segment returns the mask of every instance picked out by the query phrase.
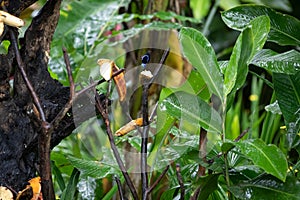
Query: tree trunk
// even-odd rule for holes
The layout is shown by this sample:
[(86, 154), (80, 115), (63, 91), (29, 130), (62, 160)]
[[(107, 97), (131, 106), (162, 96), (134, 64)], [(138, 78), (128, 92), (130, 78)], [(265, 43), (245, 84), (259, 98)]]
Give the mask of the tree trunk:
[[(0, 185), (11, 188), (16, 191), (23, 189), (29, 180), (35, 176), (39, 168), (38, 141), (38, 136), (42, 131), (42, 124), (39, 118), (30, 93), (18, 68), (16, 60), (16, 53), (12, 47), (9, 47), (8, 55), (0, 55), (0, 167), (1, 171), (0, 176)], [(51, 122), (57, 114), (64, 106), (69, 98), (69, 87), (64, 87), (57, 81), (51, 78), (47, 70), (51, 41), (59, 18), (59, 13), (61, 0), (48, 0), (37, 16), (33, 19), (31, 24), (26, 31), (24, 38), (19, 41), (21, 49), (20, 50), (21, 57), (25, 65), (25, 69), (27, 76), (39, 98), (46, 117), (47, 122)], [(75, 126), (71, 115), (66, 115), (61, 121), (52, 134), (51, 143), (52, 148), (71, 133)], [(32, 0), (22, 1), (20, 0), (11, 0), (6, 2), (6, 8), (10, 14), (17, 16), (27, 7), (36, 1)], [(7, 30), (13, 28), (5, 26), (5, 36), (1, 37), (12, 42)], [(14, 83), (11, 89), (9, 82), (13, 78)], [(13, 30), (16, 34), (18, 30)]]

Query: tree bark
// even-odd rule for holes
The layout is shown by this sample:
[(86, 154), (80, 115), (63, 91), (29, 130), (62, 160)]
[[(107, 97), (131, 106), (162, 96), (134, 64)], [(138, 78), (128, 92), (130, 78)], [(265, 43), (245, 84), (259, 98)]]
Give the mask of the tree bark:
[[(36, 110), (30, 93), (16, 64), (14, 50), (10, 47), (7, 55), (0, 55), (0, 167), (1, 171), (0, 176), (0, 185), (6, 186), (15, 190), (19, 191), (24, 188), (28, 180), (35, 177), (39, 165), (38, 144), (38, 135), (42, 133), (41, 124), (41, 120), (37, 117)], [(48, 0), (39, 13), (33, 20), (26, 32), (24, 38), (20, 40), (20, 51), (22, 59), (25, 64), (25, 70), (30, 81), (41, 102), (47, 121), (51, 122), (68, 101), (69, 97), (69, 88), (64, 86), (52, 78), (47, 70), (50, 50), (50, 46), (53, 35), (58, 22), (61, 0)], [(69, 135), (75, 127), (71, 111), (70, 109), (70, 115), (64, 117), (54, 131), (51, 138), (51, 148), (57, 145), (61, 140)], [(17, 16), (27, 7), (36, 1), (29, 0), (27, 1), (16, 0), (10, 0), (6, 5), (8, 12)], [(9, 82), (12, 78), (14, 82), (12, 89)], [(7, 34), (4, 38), (10, 40)], [(5, 27), (7, 29), (12, 27)]]

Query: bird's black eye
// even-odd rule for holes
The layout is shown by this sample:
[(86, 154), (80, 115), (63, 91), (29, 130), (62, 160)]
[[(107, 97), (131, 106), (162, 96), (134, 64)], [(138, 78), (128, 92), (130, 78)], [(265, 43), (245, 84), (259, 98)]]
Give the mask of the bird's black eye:
[(150, 60), (150, 54), (149, 53), (145, 53), (147, 54), (143, 55), (141, 59), (142, 59), (142, 64), (147, 64)]

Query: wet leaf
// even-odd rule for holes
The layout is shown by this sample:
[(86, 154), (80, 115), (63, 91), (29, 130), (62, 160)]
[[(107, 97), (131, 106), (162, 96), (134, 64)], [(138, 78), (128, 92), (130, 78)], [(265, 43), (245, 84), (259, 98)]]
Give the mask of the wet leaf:
[(233, 194), (236, 198), (247, 200), (267, 200), (271, 199), (290, 200), (298, 200), (300, 195), (300, 182), (294, 177), (288, 176), (284, 183), (273, 177), (268, 175), (266, 176), (261, 176), (254, 180), (248, 180), (232, 186), (228, 188)]
[(293, 50), (286, 52), (278, 54), (278, 53), (268, 49), (263, 49), (255, 55), (251, 61), (251, 64), (264, 68), (273, 72), (280, 73), (291, 74), (295, 74), (299, 69), (300, 71), (300, 53), (297, 51)]
[(75, 167), (84, 175), (89, 176), (95, 178), (103, 178), (110, 174), (113, 174), (113, 169), (115, 169), (108, 165), (104, 165), (103, 163), (96, 161), (80, 159), (73, 157), (68, 157), (68, 159), (74, 167)]
[(242, 6), (236, 7), (222, 13), (222, 18), (226, 25), (234, 29), (238, 30), (242, 30), (247, 27), (250, 21), (255, 18), (264, 15), (270, 17), (271, 30), (268, 37), (268, 40), (277, 43), (281, 45), (291, 45), (300, 46), (300, 36), (299, 32), (300, 28), (300, 21), (297, 19), (291, 16), (277, 12), (270, 8), (264, 6), (248, 5), (246, 6)]
[(260, 50), (261, 50), (267, 38), (267, 36), (270, 27), (269, 22), (269, 18), (265, 16), (261, 16), (251, 21), (249, 27), (245, 28), (238, 38), (235, 45), (231, 56), (228, 64), (225, 70), (224, 75), (225, 95), (227, 95), (232, 91), (233, 93), (241, 87), (244, 83), (246, 79), (248, 72), (248, 66), (250, 61), (255, 54)]
[(148, 158), (147, 162), (149, 166), (154, 167), (154, 165), (156, 162), (157, 156), (159, 152), (162, 145), (163, 145), (164, 141), (168, 134), (176, 119), (167, 113), (168, 112), (163, 111), (158, 107), (157, 111), (157, 115), (156, 134), (153, 142), (152, 149), (148, 157)]
[(254, 139), (256, 140), (247, 140), (241, 141), (236, 143), (236, 146), (240, 149), (241, 153), (249, 159), (256, 165), (261, 168), (267, 173), (272, 175), (283, 181), (285, 181), (288, 167), (286, 158), (282, 151), (276, 146), (272, 144), (268, 145), (266, 145), (263, 141), (259, 139)]
[(300, 128), (300, 86), (299, 88), (300, 82), (300, 72), (299, 70), (296, 74), (292, 75), (285, 74), (279, 73), (273, 73), (273, 77), (274, 87), (275, 92), (280, 109), (282, 113), (289, 133), (293, 134), (295, 137), (298, 132), (299, 132)]
[(183, 92), (176, 92), (160, 102), (160, 107), (162, 111), (166, 111), (170, 115), (174, 117), (179, 120), (185, 120), (198, 127), (199, 125), (205, 129), (213, 132), (220, 133), (222, 129), (221, 124), (222, 120), (218, 112), (215, 110), (204, 101), (197, 96), (193, 95)]
[(182, 28), (180, 32), (179, 39), (181, 43), (183, 53), (188, 60), (198, 71), (201, 74), (211, 93), (213, 93), (217, 96), (223, 101), (223, 81), (222, 77), (216, 57), (215, 53), (211, 45), (205, 37), (198, 31), (192, 28)]

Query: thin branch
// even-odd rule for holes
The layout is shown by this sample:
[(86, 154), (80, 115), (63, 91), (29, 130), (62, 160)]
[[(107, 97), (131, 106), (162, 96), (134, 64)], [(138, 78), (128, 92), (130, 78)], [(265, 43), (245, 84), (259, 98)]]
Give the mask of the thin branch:
[(121, 200), (124, 200), (125, 199), (123, 193), (121, 183), (118, 177), (116, 176), (115, 175), (115, 179), (117, 186), (119, 195)]
[(160, 65), (159, 66), (154, 73), (152, 77), (152, 78), (145, 76), (142, 75), (141, 79), (142, 83), (142, 105), (143, 125), (143, 130), (141, 135), (142, 139), (141, 144), (141, 169), (142, 189), (142, 200), (146, 200), (147, 198), (148, 183), (147, 162), (147, 148), (149, 132), (149, 124), (148, 103), (148, 90), (150, 85), (154, 80), (157, 76), (161, 69), (169, 53), (169, 49), (165, 50), (163, 55), (160, 61)]
[(180, 185), (181, 194), (180, 195), (180, 200), (184, 200), (185, 190), (183, 181), (180, 169), (180, 166), (177, 162), (176, 167), (176, 173), (179, 185)]
[(250, 128), (249, 126), (248, 128), (243, 131), (234, 141), (234, 142), (238, 142), (241, 138), (245, 136), (246, 132), (247, 134)]
[(71, 68), (70, 61), (67, 51), (64, 47), (63, 50), (64, 60), (65, 62), (67, 71), (70, 87), (70, 96), (68, 101), (65, 105), (63, 109), (59, 110), (61, 111), (59, 112), (51, 123), (52, 126), (51, 127), (53, 130), (58, 127), (58, 125), (62, 119), (63, 119), (66, 114), (70, 109), (74, 100), (77, 96), (77, 95), (75, 92), (75, 85), (73, 79), (72, 72)]
[(147, 163), (147, 149), (149, 130), (149, 126), (148, 107), (148, 90), (149, 86), (146, 82), (146, 84), (143, 84), (142, 99), (142, 104), (143, 122), (143, 126), (141, 147), (141, 169), (142, 189), (142, 198), (143, 200), (147, 199), (146, 191), (147, 191), (148, 186), (148, 182)]
[(110, 127), (110, 123), (108, 115), (102, 105), (98, 94), (96, 93), (95, 92), (96, 98), (96, 106), (102, 116), (106, 127), (106, 131), (108, 136), (112, 151), (122, 173), (125, 179), (125, 181), (129, 188), (134, 199), (137, 200), (138, 200), (138, 196), (135, 188), (131, 179), (130, 178), (126, 169), (119, 153), (115, 143), (114, 140), (112, 131)]
[(159, 65), (156, 69), (153, 74), (153, 78), (149, 81), (149, 83), (153, 83), (153, 82), (157, 76), (158, 74), (161, 70), (164, 63), (166, 59), (169, 54), (170, 50), (170, 48), (169, 48), (165, 50), (163, 54), (159, 63)]
[[(77, 92), (76, 96), (78, 96), (93, 88), (98, 85), (107, 81), (104, 79), (99, 80), (101, 81), (95, 82), (93, 83), (88, 86)], [(125, 70), (126, 69), (121, 69), (117, 71), (118, 72), (113, 73), (112, 78), (120, 74), (121, 72), (122, 74)]]
[(30, 81), (29, 80), (25, 71), (25, 65), (21, 57), (20, 52), (18, 48), (18, 44), (14, 31), (11, 29), (13, 28), (9, 28), (10, 37), (11, 39), (11, 43), (14, 49), (16, 55), (16, 59), (18, 64), (18, 67), (24, 80), (26, 85), (30, 92), (31, 97), (32, 96), (34, 103), (37, 108), (39, 112), (39, 114), (43, 122), (46, 122), (46, 118), (39, 99)]
[(150, 186), (146, 192), (147, 195), (151, 193), (154, 188), (155, 188), (165, 175), (167, 172), (170, 166), (168, 164), (167, 166), (164, 170), (152, 185), (153, 186)]
[(63, 53), (64, 59), (66, 66), (68, 77), (70, 85), (70, 99), (72, 99), (75, 95), (75, 85), (73, 79), (72, 72), (71, 68), (70, 61), (67, 51), (65, 47), (63, 47)]

